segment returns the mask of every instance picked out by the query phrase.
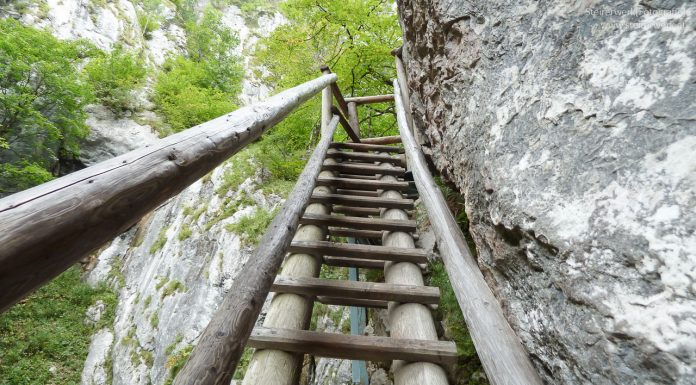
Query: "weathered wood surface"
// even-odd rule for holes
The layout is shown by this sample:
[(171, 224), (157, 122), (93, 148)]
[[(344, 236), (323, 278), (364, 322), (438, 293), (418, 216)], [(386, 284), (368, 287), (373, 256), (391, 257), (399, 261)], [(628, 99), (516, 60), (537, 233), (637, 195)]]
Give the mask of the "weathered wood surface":
[(399, 153), (403, 153), (403, 148), (393, 146), (373, 144), (358, 143), (344, 142), (335, 142), (331, 144), (331, 148), (340, 149), (348, 149), (364, 151), (386, 152)]
[(336, 193), (342, 195), (350, 195), (361, 196), (374, 197), (378, 197), (379, 195), (377, 191), (358, 190), (344, 189), (336, 189)]
[(369, 138), (363, 138), (361, 139), (361, 143), (370, 144), (383, 145), (390, 144), (394, 144), (401, 143), (401, 139), (399, 135), (395, 136), (389, 136)]
[(475, 346), (490, 382), (495, 385), (537, 385), (542, 383), (519, 340), (509, 325), (497, 300), (486, 283), (475, 260), (470, 254), (466, 241), (455, 220), (449, 211), (445, 199), (435, 183), (427, 167), (425, 159), (419, 147), (411, 134), (400, 97), (399, 83), (395, 82), (397, 120), (410, 166), (422, 201), (425, 206), (437, 239), (437, 243), (449, 277)]
[(427, 263), (427, 253), (422, 249), (366, 245), (356, 244), (350, 244), (322, 241), (314, 242), (292, 242), (289, 249), (292, 252), (296, 252), (315, 253), (320, 255), (372, 259), (379, 259), (389, 261), (419, 263)]
[(348, 206), (338, 205), (333, 205), (333, 212), (347, 215), (352, 216), (360, 217), (379, 216), (382, 210), (378, 208), (369, 208)]
[(281, 209), (270, 224), (250, 260), (254, 262), (245, 264), (207, 326), (188, 360), (174, 381), (174, 385), (216, 385), (229, 384), (242, 353), (247, 339), (255, 323), (288, 247), (299, 224), (299, 219), (307, 205), (331, 139), (338, 123), (338, 118), (334, 117), (327, 127), (294, 188)]
[(409, 199), (394, 199), (356, 196), (333, 194), (313, 194), (309, 201), (313, 203), (338, 204), (345, 205), (353, 205), (362, 207), (385, 208), (392, 208), (409, 209), (413, 208), (413, 200)]
[(426, 286), (396, 284), (330, 279), (325, 279), (309, 277), (293, 278), (278, 276), (270, 290), (274, 292), (291, 293), (309, 296), (316, 296), (320, 295), (345, 298), (357, 298), (374, 300), (393, 301), (405, 303), (434, 304), (439, 303), (440, 293), (439, 288)]
[(360, 143), (361, 141), (356, 129), (353, 128), (350, 123), (343, 114), (339, 108), (332, 106), (332, 113), (339, 117), (339, 122), (353, 142)]
[(371, 300), (365, 299), (345, 298), (331, 297), (319, 296), (315, 299), (320, 303), (328, 305), (349, 306), (353, 306), (371, 308), (387, 309), (388, 305), (388, 301)]
[(383, 269), (384, 267), (385, 261), (381, 260), (364, 259), (343, 257), (324, 257), (324, 263), (329, 266), (346, 267), (352, 267), (370, 269)]
[(317, 185), (328, 186), (339, 188), (366, 190), (372, 190), (389, 189), (402, 191), (409, 189), (409, 183), (404, 181), (387, 182), (376, 180), (366, 180), (343, 178), (318, 178)]
[(376, 95), (370, 96), (350, 97), (344, 99), (348, 103), (355, 103), (359, 105), (378, 103), (391, 102), (395, 100), (393, 94), (387, 94), (385, 95)]
[(324, 169), (344, 173), (356, 175), (393, 175), (400, 176), (405, 173), (405, 169), (400, 167), (396, 168), (389, 168), (363, 163), (336, 163), (338, 164), (326, 165), (325, 164)]
[(332, 333), (325, 333), (302, 330), (255, 328), (249, 340), (249, 346), (261, 349), (280, 349), (323, 357), (377, 361), (401, 360), (430, 362), (445, 365), (456, 364), (457, 356), (455, 343), (442, 341), (412, 340), (400, 340), (387, 337), (369, 336), (357, 336)]
[(5, 309), (136, 223), (144, 215), (178, 193), (255, 139), (286, 116), (294, 109), (336, 79), (335, 75), (326, 75), (280, 93), (263, 102), (245, 107), (208, 122), (160, 140), (156, 143), (0, 200), (0, 301), (0, 311)]
[(300, 219), (300, 223), (305, 224), (311, 224), (327, 226), (346, 227), (363, 230), (377, 230), (396, 231), (411, 232), (416, 231), (417, 225), (415, 221), (411, 220), (392, 220), (376, 218), (367, 218), (346, 216), (324, 215), (311, 214), (305, 213)]
[[(359, 120), (356, 103), (352, 102), (347, 104), (348, 111), (347, 114), (350, 125), (353, 127), (356, 132), (356, 133), (359, 137), (361, 135), (360, 130), (359, 124)], [(362, 143), (362, 139), (361, 137), (361, 141)]]
[(381, 239), (384, 231), (352, 229), (350, 228), (329, 227), (329, 233), (331, 236), (338, 237), (367, 238), (365, 239)]
[(398, 157), (393, 156), (370, 153), (351, 152), (331, 150), (328, 154), (328, 156), (337, 159), (358, 160), (366, 162), (385, 162), (394, 164), (400, 166), (402, 165), (402, 159)]

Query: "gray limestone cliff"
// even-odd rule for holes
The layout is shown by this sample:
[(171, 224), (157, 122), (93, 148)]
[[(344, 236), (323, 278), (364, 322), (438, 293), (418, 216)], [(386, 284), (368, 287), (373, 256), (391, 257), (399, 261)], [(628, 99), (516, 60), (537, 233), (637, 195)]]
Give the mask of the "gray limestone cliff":
[(544, 380), (553, 384), (693, 384), (696, 373), (696, 33), (696, 4), (688, 1), (647, 0), (622, 2), (596, 1), (514, 1), (398, 0), (398, 6), (404, 34), (404, 51), (415, 121), (436, 167), (465, 197), (470, 230), (477, 247), (479, 265)]

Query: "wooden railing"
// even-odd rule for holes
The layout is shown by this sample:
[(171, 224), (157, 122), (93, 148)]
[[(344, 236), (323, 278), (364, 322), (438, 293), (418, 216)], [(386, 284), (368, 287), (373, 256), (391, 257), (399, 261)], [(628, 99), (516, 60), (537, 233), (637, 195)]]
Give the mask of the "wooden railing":
[(133, 225), (147, 213), (191, 184), (257, 138), (309, 98), (337, 81), (336, 74), (327, 74), (280, 93), (263, 102), (242, 108), (213, 120), (160, 140), (156, 144), (144, 147), (52, 181), (18, 193), (0, 200), (0, 312), (4, 310), (78, 261)]

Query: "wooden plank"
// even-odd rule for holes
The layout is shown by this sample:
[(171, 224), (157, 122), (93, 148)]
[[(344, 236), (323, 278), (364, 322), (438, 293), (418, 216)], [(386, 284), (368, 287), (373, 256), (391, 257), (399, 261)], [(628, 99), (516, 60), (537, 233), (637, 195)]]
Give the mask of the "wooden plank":
[(155, 143), (0, 200), (0, 307), (2, 311), (136, 223), (146, 214), (199, 179), (245, 146), (258, 138), (268, 129), (288, 115), (291, 111), (336, 79), (335, 75), (326, 75), (275, 95), (263, 102), (248, 106), (192, 128), (159, 140)]
[(333, 227), (329, 227), (328, 231), (331, 236), (338, 237), (349, 237), (356, 238), (373, 239), (377, 239), (381, 240), (384, 233), (383, 231), (373, 230), (364, 230), (347, 228)]
[(400, 248), (368, 245), (352, 244), (347, 244), (324, 241), (316, 241), (314, 242), (292, 242), (289, 248), (289, 252), (303, 252), (309, 254), (316, 255), (357, 258), (381, 260), (399, 262), (427, 263), (427, 254), (423, 249), (407, 248)]
[(403, 175), (406, 171), (404, 168), (398, 167), (389, 168), (385, 167), (363, 163), (337, 163), (335, 164), (328, 164), (324, 165), (324, 170), (326, 170), (357, 175), (390, 175), (399, 176)]
[(330, 147), (337, 149), (348, 149), (366, 151), (382, 152), (403, 153), (403, 148), (398, 147), (394, 146), (383, 145), (369, 144), (360, 143), (342, 142), (335, 142)]
[(370, 104), (375, 103), (380, 103), (391, 102), (395, 99), (393, 94), (388, 94), (384, 95), (374, 95), (370, 96), (350, 97), (344, 99), (348, 103), (354, 103), (358, 105)]
[(426, 161), (409, 128), (400, 94), (399, 84), (395, 81), (396, 108), (398, 125), (407, 152), (408, 162), (437, 239), (437, 243), (451, 283), (467, 324), (471, 336), (490, 383), (496, 385), (538, 385), (543, 384), (519, 339), (508, 323), (502, 309), (485, 281), (476, 261), (470, 253), (465, 238), (451, 214), (442, 193), (435, 183), (427, 167)]
[(382, 162), (391, 163), (395, 165), (402, 166), (403, 164), (403, 158), (387, 155), (372, 153), (351, 152), (341, 151), (332, 150), (327, 153), (327, 156), (336, 159), (358, 160), (366, 162)]
[(372, 300), (392, 301), (404, 303), (438, 304), (440, 295), (439, 288), (435, 287), (415, 285), (399, 285), (384, 283), (330, 279), (325, 279), (310, 277), (291, 277), (277, 276), (271, 290), (275, 292), (290, 293), (311, 296), (322, 295), (332, 297), (367, 299)]
[(371, 175), (358, 175), (341, 173), (337, 175), (339, 176), (337, 177), (349, 179), (370, 180), (377, 180), (381, 178), (379, 176)]
[(351, 267), (367, 269), (383, 269), (384, 267), (385, 261), (381, 260), (361, 259), (356, 258), (340, 257), (324, 257), (324, 264), (329, 266), (340, 267)]
[(392, 220), (376, 218), (366, 218), (347, 216), (325, 215), (313, 214), (305, 213), (300, 219), (300, 224), (312, 224), (320, 226), (325, 226), (342, 227), (366, 230), (414, 232), (417, 228), (416, 222), (412, 220)]
[(316, 299), (320, 303), (328, 305), (347, 306), (355, 306), (360, 307), (371, 308), (388, 309), (388, 301), (369, 300), (365, 299), (343, 298), (335, 297), (318, 296)]
[(229, 384), (237, 363), (242, 354), (245, 342), (251, 332), (282, 261), (299, 223), (299, 219), (307, 204), (327, 149), (338, 124), (338, 117), (333, 117), (302, 173), (299, 177), (298, 182), (286, 201), (267, 229), (252, 257), (254, 263), (245, 264), (207, 326), (188, 360), (174, 381), (174, 385), (205, 384)]
[(363, 196), (374, 197), (378, 197), (379, 195), (377, 191), (356, 190), (346, 189), (336, 189), (336, 193), (342, 195), (348, 195)]
[(387, 182), (376, 180), (364, 180), (344, 178), (326, 178), (320, 177), (317, 181), (317, 185), (339, 188), (362, 190), (374, 190), (387, 189), (401, 191), (407, 190), (409, 187), (409, 182)]
[(312, 203), (334, 204), (347, 205), (353, 205), (361, 207), (386, 208), (409, 209), (413, 209), (413, 200), (409, 199), (397, 199), (368, 197), (332, 194), (313, 194), (309, 201)]
[(370, 144), (377, 144), (381, 145), (401, 143), (401, 137), (397, 135), (393, 136), (378, 137), (368, 138), (361, 138), (361, 143)]
[(456, 364), (457, 360), (457, 349), (453, 342), (445, 341), (411, 340), (377, 336), (358, 336), (301, 330), (264, 328), (259, 327), (254, 329), (247, 346), (258, 349), (277, 349), (323, 357), (347, 359), (357, 359), (371, 361), (386, 361), (397, 360), (425, 362), (429, 362), (446, 366)]
[(333, 213), (349, 215), (349, 216), (362, 217), (376, 216), (378, 217), (381, 213), (381, 209), (377, 208), (369, 208), (348, 206), (338, 205), (333, 205), (332, 210)]

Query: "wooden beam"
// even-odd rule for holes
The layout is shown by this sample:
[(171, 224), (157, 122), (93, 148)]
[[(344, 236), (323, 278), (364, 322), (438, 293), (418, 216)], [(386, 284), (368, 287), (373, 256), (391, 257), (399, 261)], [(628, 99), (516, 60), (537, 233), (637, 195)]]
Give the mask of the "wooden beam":
[(302, 330), (255, 328), (249, 340), (249, 346), (258, 349), (277, 349), (323, 357), (377, 361), (399, 360), (429, 362), (442, 365), (454, 365), (457, 361), (457, 350), (454, 342), (442, 341), (410, 340), (376, 336), (357, 336), (332, 333), (325, 333)]
[(382, 213), (380, 208), (372, 208), (358, 207), (338, 205), (333, 205), (332, 210), (334, 213), (343, 214), (351, 216), (360, 217), (378, 216)]
[(399, 157), (372, 153), (350, 152), (332, 150), (328, 152), (327, 156), (339, 160), (357, 160), (367, 162), (385, 162), (394, 164), (402, 167), (403, 160)]
[(404, 174), (406, 170), (403, 168), (386, 168), (380, 166), (365, 164), (337, 163), (335, 164), (325, 165), (323, 169), (327, 170), (357, 175), (391, 175), (400, 176)]
[(398, 262), (427, 263), (427, 254), (423, 249), (390, 247), (355, 244), (347, 244), (323, 241), (316, 241), (314, 242), (292, 242), (289, 251), (292, 252), (301, 252), (314, 255), (360, 258), (367, 259), (374, 259)]
[(363, 96), (357, 97), (349, 97), (344, 99), (348, 103), (354, 103), (360, 105), (377, 103), (394, 102), (394, 94), (386, 94), (384, 95)]
[(325, 215), (311, 214), (305, 213), (300, 219), (300, 224), (312, 224), (322, 226), (345, 227), (366, 230), (414, 232), (417, 228), (416, 222), (412, 220), (392, 220), (376, 218), (366, 218), (346, 216)]
[(380, 198), (345, 195), (333, 194), (313, 194), (309, 201), (312, 203), (336, 204), (343, 205), (351, 205), (361, 207), (384, 208), (412, 209), (414, 207), (413, 200), (409, 199), (398, 199)]
[(310, 277), (299, 277), (293, 278), (278, 276), (270, 290), (274, 292), (291, 293), (309, 296), (315, 296), (322, 295), (332, 297), (366, 299), (373, 300), (392, 301), (404, 303), (438, 304), (440, 296), (440, 290), (436, 287), (413, 285), (399, 285), (384, 283), (330, 279), (325, 279)]
[(386, 152), (399, 153), (403, 153), (403, 148), (393, 146), (372, 144), (355, 143), (347, 142), (335, 142), (331, 144), (331, 148), (340, 149), (348, 149), (365, 151)]
[(401, 139), (399, 135), (395, 136), (376, 137), (370, 138), (362, 138), (360, 143), (371, 144), (383, 145), (390, 144), (394, 144), (401, 143)]
[[(354, 129), (356, 132), (358, 136), (360, 136), (359, 117), (358, 119), (357, 104), (352, 102), (347, 104), (348, 111), (347, 112), (347, 116), (350, 124)], [(362, 138), (361, 141), (362, 143)]]
[(336, 237), (350, 237), (354, 238), (377, 239), (381, 239), (383, 235), (383, 231), (371, 230), (364, 230), (347, 228), (331, 227), (327, 230), (329, 230), (329, 235)]
[(508, 323), (502, 309), (485, 281), (476, 261), (470, 253), (465, 238), (448, 208), (444, 197), (434, 181), (428, 169), (423, 153), (413, 137), (409, 127), (400, 93), (399, 84), (395, 81), (396, 108), (398, 125), (406, 151), (408, 162), (437, 239), (437, 243), (448, 275), (480, 359), (490, 382), (495, 385), (538, 385), (542, 383), (519, 339)]
[(350, 124), (339, 109), (334, 106), (332, 106), (331, 110), (333, 114), (339, 116), (339, 122), (353, 142), (357, 143), (361, 143), (359, 136), (355, 130)]
[(370, 190), (374, 191), (382, 189), (388, 189), (402, 191), (409, 189), (409, 182), (386, 182), (375, 180), (366, 180), (343, 178), (319, 178), (317, 181), (317, 185), (329, 186), (339, 188), (362, 190)]
[(387, 309), (389, 301), (383, 301), (363, 299), (348, 298), (330, 297), (323, 296), (319, 296), (315, 299), (320, 303), (328, 305), (347, 306), (351, 306), (371, 308)]
[(367, 269), (383, 269), (384, 267), (385, 261), (381, 260), (364, 259), (343, 257), (324, 257), (324, 263), (329, 266), (340, 267), (351, 267)]
[(336, 189), (336, 194), (347, 195), (365, 196), (372, 197), (378, 197), (379, 195), (377, 191), (356, 190), (346, 189)]
[(143, 216), (206, 174), (245, 146), (258, 138), (269, 128), (280, 121), (298, 106), (336, 79), (335, 75), (326, 75), (285, 91), (263, 102), (239, 109), (231, 113), (160, 140), (153, 144), (13, 195), (0, 200), (0, 309), (2, 311), (136, 223)]

